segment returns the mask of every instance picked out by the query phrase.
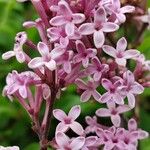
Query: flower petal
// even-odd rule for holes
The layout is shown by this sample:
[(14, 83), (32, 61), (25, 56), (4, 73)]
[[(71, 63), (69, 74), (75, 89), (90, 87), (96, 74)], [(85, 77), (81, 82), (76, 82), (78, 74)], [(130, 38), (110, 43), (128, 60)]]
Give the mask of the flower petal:
[(41, 55), (41, 56), (45, 56), (49, 54), (49, 50), (48, 46), (44, 43), (43, 42), (39, 42), (37, 46), (38, 49)]
[(129, 131), (133, 131), (137, 130), (137, 121), (136, 123), (135, 119), (130, 119), (128, 122), (128, 127)]
[(111, 119), (112, 122), (115, 127), (119, 127), (121, 122), (121, 119), (119, 115), (113, 115), (112, 114)]
[(29, 68), (35, 69), (36, 68), (40, 67), (44, 65), (44, 63), (41, 57), (37, 57), (33, 59), (28, 63)]
[(127, 50), (126, 52), (125, 50), (124, 57), (124, 58), (129, 59), (137, 57), (139, 54), (140, 56), (140, 52), (136, 50)]
[(93, 23), (84, 23), (86, 24), (82, 24), (79, 28), (79, 32), (83, 35), (89, 35), (94, 33), (95, 28)]
[(9, 51), (7, 52), (2, 55), (2, 59), (6, 60), (11, 58), (11, 57), (15, 56), (15, 52), (13, 51)]
[(117, 53), (116, 49), (110, 46), (106, 45), (105, 44), (102, 48), (105, 53), (115, 58), (116, 57), (116, 53)]
[(91, 95), (91, 92), (87, 90), (83, 92), (80, 98), (80, 99), (82, 102), (86, 102), (90, 99)]
[(118, 65), (125, 67), (127, 62), (128, 61), (124, 58), (116, 58), (115, 60)]
[(104, 34), (101, 30), (97, 31), (95, 29), (93, 37), (95, 46), (97, 47), (95, 48), (101, 48), (103, 45), (105, 41), (105, 39)]
[(83, 128), (78, 122), (74, 121), (71, 125), (70, 123), (70, 128), (77, 134), (79, 135), (83, 135), (84, 131)]
[(101, 94), (95, 90), (92, 92), (92, 95), (96, 101), (100, 102)]
[(80, 13), (74, 13), (76, 14), (72, 14), (72, 18), (73, 18), (72, 22), (75, 24), (79, 24), (83, 22), (85, 19), (85, 15)]
[(70, 111), (69, 112), (68, 116), (72, 118), (74, 120), (79, 117), (80, 113), (81, 113), (81, 109), (80, 105), (75, 105), (77, 106), (72, 107)]
[(125, 38), (123, 36), (122, 38), (118, 40), (116, 50), (119, 51), (125, 51), (127, 47), (127, 42)]
[(67, 117), (67, 116), (64, 111), (63, 111), (59, 109), (55, 109), (54, 111), (53, 109), (53, 115), (57, 120), (62, 121)]
[(25, 86), (21, 86), (19, 89), (19, 94), (20, 94), (22, 98), (26, 99), (27, 97), (27, 90)]
[(16, 53), (16, 59), (17, 59), (19, 63), (21, 63), (25, 62), (25, 56), (23, 52), (21, 51), (17, 52)]
[(72, 36), (73, 35), (75, 31), (75, 27), (73, 23), (72, 22), (68, 22), (70, 23), (67, 23), (65, 27), (65, 31), (67, 35), (68, 36)]
[(128, 102), (129, 107), (134, 108), (135, 106), (135, 96), (133, 94), (129, 93), (127, 94)]
[(102, 27), (103, 32), (107, 32), (108, 33), (109, 32), (113, 32), (119, 29), (119, 26), (117, 24), (109, 22), (103, 24), (103, 29)]
[(45, 65), (50, 71), (54, 71), (55, 70), (57, 66), (56, 67), (56, 63), (52, 58), (49, 62), (45, 63)]
[(102, 117), (107, 117), (111, 116), (111, 113), (109, 109), (103, 108), (101, 108), (96, 111), (96, 115)]
[(67, 21), (64, 16), (55, 16), (57, 17), (53, 17), (50, 21), (50, 24), (54, 26), (61, 26), (67, 23)]

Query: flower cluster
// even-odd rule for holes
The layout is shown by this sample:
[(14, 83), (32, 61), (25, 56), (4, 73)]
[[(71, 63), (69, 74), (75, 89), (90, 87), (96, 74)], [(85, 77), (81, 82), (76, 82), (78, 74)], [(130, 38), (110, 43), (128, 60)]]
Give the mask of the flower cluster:
[[(128, 48), (127, 38), (123, 37), (119, 38), (118, 42), (113, 43), (114, 33), (118, 31), (126, 21), (126, 14), (134, 13), (135, 7), (130, 5), (122, 6), (120, 0), (63, 0), (49, 1), (31, 0), (40, 17), (34, 21), (27, 21), (22, 25), (27, 28), (35, 27), (38, 30), (41, 40), (35, 45), (27, 36), (25, 32), (21, 32), (17, 34), (13, 51), (6, 52), (2, 56), (5, 60), (15, 56), (19, 63), (25, 62), (32, 71), (27, 71), (20, 73), (16, 71), (9, 73), (6, 79), (7, 84), (2, 92), (12, 100), (15, 96), (29, 114), (34, 124), (33, 128), (38, 135), (41, 143), (45, 143), (47, 137), (40, 135), (47, 135), (47, 130), (52, 114), (60, 122), (56, 128), (55, 137), (50, 143), (52, 147), (61, 150), (96, 150), (100, 147), (104, 147), (104, 150), (118, 149), (119, 150), (133, 150), (137, 149), (138, 141), (149, 136), (147, 132), (137, 128), (137, 122), (133, 119), (128, 120), (128, 129), (122, 128), (126, 125), (122, 125), (122, 114), (135, 108), (136, 102), (136, 97), (144, 92), (144, 88), (149, 87), (150, 83), (149, 79), (144, 75), (150, 71), (150, 61), (146, 60), (143, 54), (133, 48)], [(105, 104), (106, 108), (100, 108), (94, 111), (96, 115), (92, 118), (87, 115), (86, 120), (88, 127), (84, 130), (81, 124), (76, 121), (81, 112), (80, 105), (73, 106), (67, 116), (65, 112), (59, 109), (53, 109), (53, 105), (56, 99), (62, 95), (62, 91), (71, 84), (75, 84), (81, 96), (80, 98), (81, 102), (86, 102), (92, 100), (100, 105)], [(102, 125), (97, 122), (97, 117), (110, 117), (112, 123), (112, 127), (107, 127)], [(23, 51), (23, 45), (26, 45), (29, 49), (33, 49), (40, 54), (32, 58)], [(45, 113), (42, 122), (39, 118), (42, 103), (46, 103)], [(79, 136), (71, 138), (66, 135), (70, 129)], [(135, 67), (131, 69), (129, 65), (132, 59), (135, 63)], [(46, 144), (40, 145), (44, 150)], [(94, 133), (93, 137), (88, 133)], [(18, 1), (23, 2), (26, 0), (19, 0)], [(33, 92), (32, 86), (35, 87)]]

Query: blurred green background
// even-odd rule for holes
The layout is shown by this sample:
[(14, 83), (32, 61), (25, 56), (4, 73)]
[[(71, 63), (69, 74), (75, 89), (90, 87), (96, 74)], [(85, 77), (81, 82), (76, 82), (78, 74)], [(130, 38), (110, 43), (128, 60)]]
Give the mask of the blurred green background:
[[(16, 101), (12, 102), (5, 98), (0, 95), (0, 145), (8, 146), (9, 145), (17, 145), (23, 150), (38, 150), (38, 141), (37, 137), (34, 133), (31, 128), (31, 123), (26, 113), (22, 108)], [(22, 23), (26, 20), (31, 20), (37, 17), (33, 8), (32, 8), (30, 3), (18, 3), (14, 0), (0, 0), (0, 54), (12, 49), (13, 47), (14, 38), (17, 32), (25, 30), (22, 26)], [(85, 104), (81, 104), (79, 98), (75, 91), (75, 87), (71, 86), (63, 94), (62, 98), (56, 102), (55, 107), (57, 108), (61, 108), (67, 112), (74, 105), (80, 103), (82, 107), (82, 114), (79, 119), (79, 122), (84, 122), (84, 116), (89, 115), (94, 115), (94, 111), (100, 106), (92, 101)], [(150, 89), (146, 89), (144, 94), (140, 98), (140, 118), (139, 127), (149, 132), (150, 132)], [(5, 78), (8, 73), (15, 69), (19, 72), (23, 70), (27, 70), (26, 66), (18, 64), (14, 58), (6, 62), (0, 58), (0, 93), (5, 85)], [(150, 31), (147, 31), (144, 36), (144, 42), (140, 45), (139, 50), (145, 54), (148, 59), (150, 59)], [(150, 150), (150, 140), (146, 139), (140, 142), (139, 150)], [(33, 29), (28, 30), (29, 38), (36, 42), (39, 38), (36, 29)], [(53, 118), (52, 122), (52, 126), (50, 136), (51, 138), (54, 134), (55, 126), (57, 122)], [(131, 114), (127, 114), (127, 117), (130, 117)], [(103, 122), (105, 120), (99, 120)]]

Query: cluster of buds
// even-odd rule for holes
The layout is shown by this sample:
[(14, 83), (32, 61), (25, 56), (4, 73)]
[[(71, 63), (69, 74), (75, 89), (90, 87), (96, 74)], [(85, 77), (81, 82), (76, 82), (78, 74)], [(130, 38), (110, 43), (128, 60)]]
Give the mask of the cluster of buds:
[[(98, 150), (101, 146), (105, 150), (117, 149), (118, 150), (136, 150), (138, 145), (138, 141), (149, 136), (147, 132), (137, 128), (137, 122), (133, 119), (128, 120), (128, 129), (123, 127), (127, 125), (122, 125), (122, 114), (135, 108), (136, 102), (136, 97), (144, 92), (145, 87), (150, 87), (150, 82), (147, 75), (150, 70), (150, 62), (137, 50), (133, 48), (128, 48), (127, 38), (122, 37), (116, 42), (115, 40), (116, 36), (115, 34), (122, 26), (126, 21), (127, 16), (136, 11), (135, 7), (130, 5), (122, 5), (120, 0), (43, 0), (31, 0), (40, 17), (34, 21), (27, 21), (22, 24), (26, 28), (30, 28), (34, 27), (38, 30), (41, 41), (35, 45), (27, 36), (26, 32), (21, 32), (16, 35), (14, 49), (3, 54), (2, 58), (6, 60), (15, 56), (19, 63), (26, 63), (31, 70), (19, 73), (15, 70), (8, 74), (6, 81), (7, 85), (4, 87), (3, 94), (13, 100), (14, 96), (18, 101), (27, 111), (33, 122), (33, 129), (39, 137), (41, 150), (46, 150), (49, 145), (54, 148), (60, 150)], [(57, 109), (53, 109), (53, 105), (58, 98), (63, 94), (62, 91), (72, 84), (75, 84), (81, 96), (80, 100), (84, 103), (91, 100), (95, 100), (95, 103), (104, 104), (107, 108), (100, 108), (94, 111), (96, 116), (92, 117), (87, 116), (86, 119), (88, 126), (85, 131), (81, 124), (75, 121), (81, 113), (81, 109), (79, 105), (72, 107), (67, 116), (63, 110)], [(49, 142), (48, 136), (52, 115), (60, 122), (56, 128), (55, 137)], [(112, 123), (111, 127), (104, 126), (96, 122), (98, 117), (110, 117)], [(22, 50), (25, 44), (30, 49), (35, 50), (35, 54), (39, 53), (39, 56), (32, 58)], [(146, 23), (150, 23), (149, 15), (137, 16), (132, 15), (133, 19)], [(45, 113), (42, 121), (40, 116), (41, 108), (43, 103), (45, 103)], [(68, 137), (66, 132), (70, 129), (76, 133), (77, 137)], [(136, 64), (132, 71), (129, 67), (130, 60), (133, 60)], [(97, 90), (101, 86), (102, 91)], [(27, 0), (17, 0), (23, 2)]]

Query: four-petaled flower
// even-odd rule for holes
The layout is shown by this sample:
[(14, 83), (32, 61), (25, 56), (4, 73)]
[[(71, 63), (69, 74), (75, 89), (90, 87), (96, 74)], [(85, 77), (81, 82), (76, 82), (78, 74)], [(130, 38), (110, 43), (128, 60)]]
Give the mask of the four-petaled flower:
[(68, 114), (68, 117), (65, 112), (59, 109), (57, 109), (53, 110), (53, 113), (54, 117), (60, 121), (61, 121), (58, 125), (56, 129), (56, 132), (65, 132), (70, 128), (76, 133), (79, 135), (83, 135), (84, 131), (82, 127), (79, 123), (75, 121), (78, 116), (80, 115), (81, 111), (81, 109), (79, 105), (72, 107)]
[(132, 59), (138, 56), (141, 53), (137, 50), (131, 49), (130, 50), (126, 50), (127, 46), (127, 42), (125, 38), (123, 36), (117, 43), (116, 49), (111, 46), (106, 45), (105, 44), (102, 48), (104, 52), (111, 56), (115, 58), (116, 63), (121, 66), (124, 66), (125, 68), (127, 61), (127, 59)]
[(96, 115), (102, 117), (111, 117), (111, 120), (114, 126), (119, 127), (121, 122), (120, 114), (126, 112), (130, 110), (129, 106), (127, 105), (121, 105), (117, 107), (116, 108), (116, 104), (114, 102), (110, 101), (107, 103), (108, 110), (107, 108), (101, 108), (96, 111)]
[(89, 59), (94, 57), (97, 53), (97, 50), (92, 48), (90, 48), (86, 49), (85, 45), (81, 41), (77, 40), (76, 43), (76, 47), (78, 54), (75, 55), (73, 59), (73, 62), (76, 63), (82, 62), (83, 67), (87, 68), (89, 64)]
[(92, 95), (96, 101), (100, 101), (101, 95), (96, 89), (98, 85), (98, 83), (93, 81), (93, 80), (88, 81), (88, 83), (86, 83), (83, 81), (79, 79), (77, 79), (76, 82), (77, 86), (81, 89), (84, 90), (84, 91), (81, 96), (81, 101), (83, 102), (87, 102), (91, 97)]
[(55, 134), (57, 135), (56, 136), (55, 139), (58, 146), (57, 150), (78, 150), (82, 148), (85, 142), (85, 138), (81, 136), (73, 139), (69, 139), (69, 137), (64, 134), (65, 133), (59, 132)]
[(88, 35), (93, 34), (93, 37), (94, 43), (96, 47), (97, 48), (101, 48), (104, 43), (105, 39), (104, 32), (108, 33), (109, 32), (113, 32), (117, 30), (118, 30), (119, 26), (116, 24), (111, 22), (107, 22), (106, 13), (104, 8), (103, 7), (99, 7), (101, 8), (98, 8), (94, 14), (94, 23), (85, 23), (79, 27), (79, 30), (82, 35)]

